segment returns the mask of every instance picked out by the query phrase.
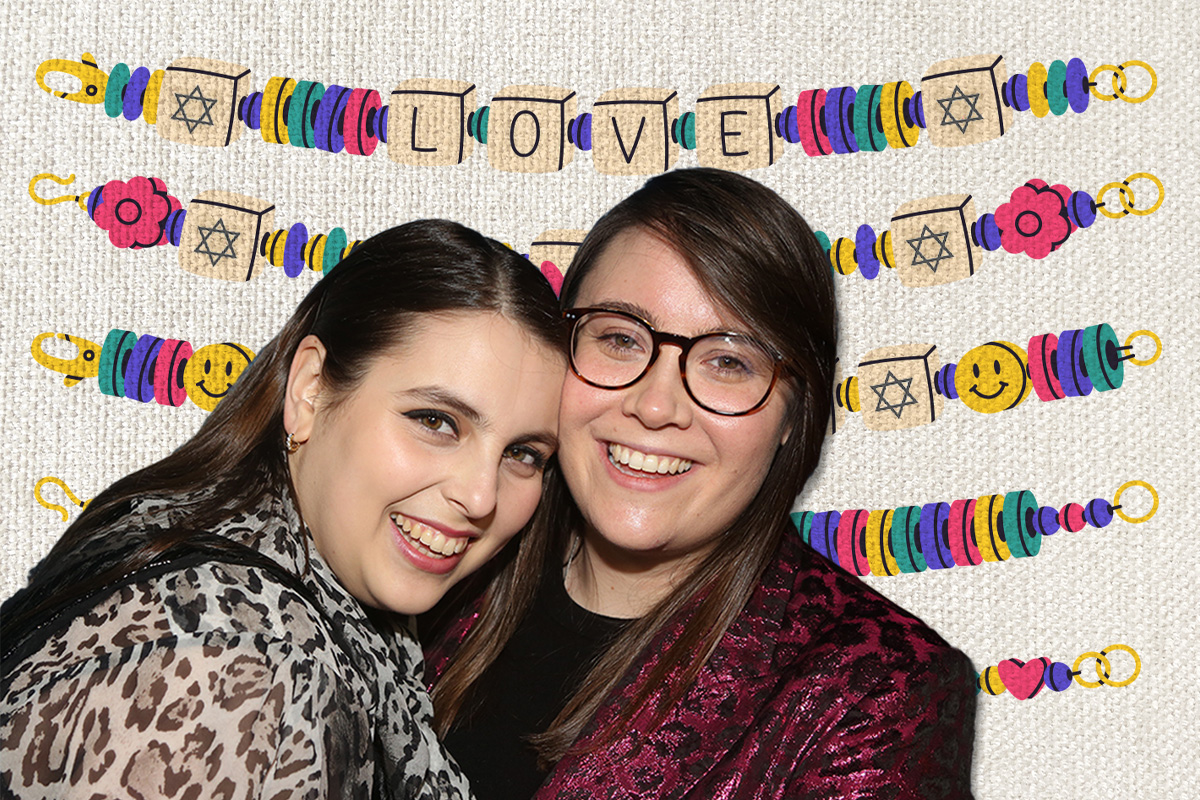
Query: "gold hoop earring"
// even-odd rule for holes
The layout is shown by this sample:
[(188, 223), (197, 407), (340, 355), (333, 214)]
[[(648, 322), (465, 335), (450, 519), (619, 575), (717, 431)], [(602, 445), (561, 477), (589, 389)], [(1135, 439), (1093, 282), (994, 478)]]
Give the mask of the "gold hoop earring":
[(289, 432), (286, 437), (285, 442), (285, 449), (290, 454), (298, 451), (302, 443), (295, 441), (295, 437), (294, 433)]

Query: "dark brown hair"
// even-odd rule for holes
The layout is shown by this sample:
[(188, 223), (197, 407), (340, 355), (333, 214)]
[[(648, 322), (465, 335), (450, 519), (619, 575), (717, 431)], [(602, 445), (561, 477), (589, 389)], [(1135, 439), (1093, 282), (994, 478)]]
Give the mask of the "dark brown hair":
[[(22, 622), (44, 609), (66, 604), (144, 565), (195, 531), (205, 531), (232, 513), (256, 507), (265, 494), (289, 483), (284, 448), (283, 402), (291, 363), (301, 339), (314, 333), (326, 347), (321, 376), (335, 403), (358, 387), (373, 359), (401, 340), (421, 313), (494, 310), (512, 319), (537, 340), (556, 349), (564, 348), (563, 325), (552, 288), (536, 268), (509, 248), (455, 222), (422, 219), (390, 229), (363, 242), (309, 291), (281, 330), (260, 352), (192, 438), (162, 460), (120, 479), (95, 498), (30, 575), (29, 586), (4, 604), (3, 636), (20, 630)], [(111, 567), (71, 585), (54, 585), (55, 565), (127, 514), (132, 500), (140, 497), (188, 495), (210, 487), (188, 506), (176, 505), (173, 530), (154, 537)]]
[[(715, 547), (680, 586), (644, 616), (627, 627), (593, 667), (548, 730), (533, 738), (543, 766), (561, 760), (603, 703), (636, 664), (656, 634), (691, 607), (682, 634), (658, 662), (620, 718), (623, 726), (635, 717), (658, 687), (669, 686), (655, 712), (661, 715), (683, 695), (752, 594), (788, 528), (788, 512), (818, 461), (830, 408), (836, 344), (835, 302), (829, 261), (804, 219), (772, 190), (739, 174), (710, 169), (689, 169), (660, 174), (608, 212), (590, 231), (567, 272), (561, 295), (563, 308), (570, 308), (587, 276), (615, 237), (638, 229), (654, 235), (681, 256), (716, 305), (727, 309), (784, 358), (783, 388), (788, 398), (785, 420), (793, 432), (776, 452), (764, 482), (750, 504), (718, 539)], [(582, 532), (583, 520), (560, 475), (548, 475), (542, 502), (512, 564), (494, 579), (483, 598), (480, 618), (435, 689), (436, 726), (442, 734), (468, 708), (473, 682), (499, 654), (529, 607), (546, 565), (562, 566), (572, 537)], [(622, 732), (616, 725), (600, 741), (610, 741)], [(669, 675), (682, 668), (682, 679), (668, 681)]]

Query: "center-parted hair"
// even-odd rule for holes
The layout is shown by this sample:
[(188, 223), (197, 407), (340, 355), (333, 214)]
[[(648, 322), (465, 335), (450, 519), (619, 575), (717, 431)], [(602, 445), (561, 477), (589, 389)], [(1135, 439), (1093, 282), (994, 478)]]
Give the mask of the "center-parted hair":
[[(603, 216), (589, 232), (567, 272), (561, 294), (562, 307), (571, 308), (589, 274), (614, 239), (627, 231), (642, 231), (657, 238), (679, 255), (716, 306), (734, 316), (746, 330), (784, 356), (783, 374), (775, 390), (787, 396), (784, 424), (791, 432), (786, 443), (762, 456), (772, 464), (756, 496), (728, 528), (718, 534), (715, 547), (682, 584), (646, 615), (627, 627), (595, 664), (549, 729), (533, 738), (544, 766), (560, 759), (660, 631), (677, 618), (687, 617), (681, 637), (663, 654), (620, 720), (625, 724), (643, 711), (651, 695), (662, 690), (651, 713), (660, 714), (680, 699), (752, 593), (790, 525), (787, 513), (817, 464), (830, 410), (837, 334), (833, 285), (829, 262), (808, 225), (796, 210), (769, 188), (740, 174), (711, 169), (688, 169), (657, 175)], [(544, 497), (520, 549), (515, 566), (496, 576), (483, 600), (480, 619), (434, 691), (438, 730), (444, 732), (468, 704), (474, 679), (498, 656), (530, 604), (544, 568), (563, 564), (572, 538), (582, 533), (583, 520), (560, 474), (548, 474)], [(603, 742), (622, 733), (618, 725), (604, 733)]]

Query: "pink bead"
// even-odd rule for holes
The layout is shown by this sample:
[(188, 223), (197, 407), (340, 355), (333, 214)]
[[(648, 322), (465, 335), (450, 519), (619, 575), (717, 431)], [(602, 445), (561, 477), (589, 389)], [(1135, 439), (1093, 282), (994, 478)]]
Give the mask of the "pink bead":
[(1077, 503), (1068, 503), (1059, 511), (1059, 522), (1063, 530), (1073, 533), (1082, 530), (1086, 525), (1083, 506)]

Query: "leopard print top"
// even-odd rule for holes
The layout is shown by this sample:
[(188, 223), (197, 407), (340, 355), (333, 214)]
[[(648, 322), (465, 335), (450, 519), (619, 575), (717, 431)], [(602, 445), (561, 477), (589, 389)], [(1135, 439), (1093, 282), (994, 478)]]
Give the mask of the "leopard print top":
[[(255, 566), (213, 561), (116, 588), (16, 665), (0, 689), (0, 789), (4, 795), (25, 798), (77, 797), (98, 798), (412, 798), (458, 800), (471, 797), (466, 779), (433, 734), (431, 701), (424, 687), (421, 649), (408, 629), (367, 610), (346, 591), (317, 552), (285, 491), (251, 511), (232, 516), (213, 532), (254, 548), (300, 576), (320, 609)], [(171, 527), (173, 502), (142, 500), (106, 539)]]

